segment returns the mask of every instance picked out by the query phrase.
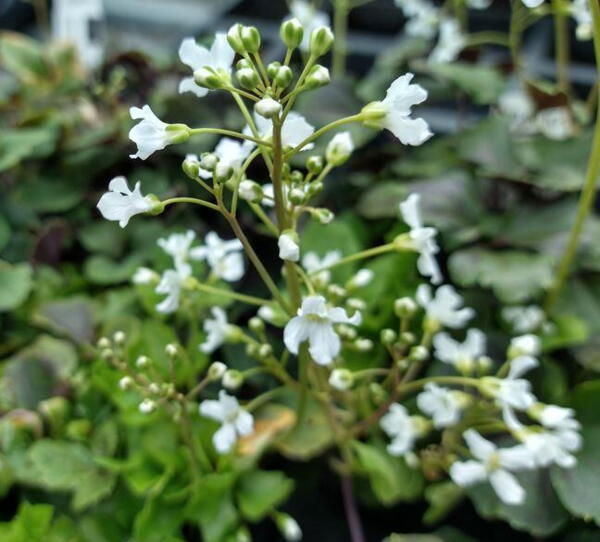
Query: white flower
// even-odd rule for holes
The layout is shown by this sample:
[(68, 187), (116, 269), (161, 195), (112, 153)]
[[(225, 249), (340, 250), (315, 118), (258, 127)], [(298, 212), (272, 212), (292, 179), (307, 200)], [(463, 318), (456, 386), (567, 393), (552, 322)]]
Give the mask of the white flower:
[(540, 307), (533, 305), (529, 306), (515, 306), (502, 308), (502, 316), (504, 320), (511, 324), (513, 330), (517, 333), (529, 333), (538, 329), (545, 322), (545, 313)]
[(386, 414), (380, 419), (380, 426), (391, 439), (387, 447), (388, 453), (393, 456), (403, 456), (408, 453), (413, 449), (414, 443), (420, 433), (420, 425), (417, 418), (411, 416), (403, 405), (397, 403), (393, 403)]
[(467, 0), (467, 6), (473, 9), (479, 9), (481, 10), (486, 9), (491, 5), (492, 1), (493, 0)]
[(358, 271), (350, 280), (350, 283), (353, 288), (360, 288), (366, 286), (371, 282), (375, 275), (373, 271), (369, 269), (363, 268)]
[(343, 391), (350, 389), (353, 385), (354, 379), (352, 372), (346, 369), (334, 369), (331, 373), (328, 381), (330, 385), (334, 388), (338, 390)]
[(141, 402), (138, 406), (139, 411), (144, 414), (149, 414), (153, 412), (156, 408), (156, 402), (150, 399), (146, 398)]
[(196, 235), (192, 230), (188, 230), (184, 233), (176, 233), (172, 234), (167, 238), (160, 238), (157, 242), (158, 245), (162, 250), (173, 258), (175, 269), (182, 270), (187, 269), (188, 277), (191, 273), (191, 269), (188, 260), (190, 257), (190, 252), (191, 246), (195, 239)]
[(321, 284), (325, 284), (329, 282), (330, 278), (330, 271), (326, 268), (334, 264), (342, 258), (341, 252), (337, 250), (333, 250), (326, 253), (322, 258), (315, 252), (307, 252), (302, 259), (302, 265), (307, 272), (312, 275), (312, 278), (317, 282)]
[(174, 129), (168, 130), (169, 126), (177, 126), (165, 123), (156, 116), (148, 105), (144, 105), (142, 109), (135, 107), (130, 108), (130, 115), (132, 119), (137, 120), (141, 119), (141, 122), (132, 127), (129, 133), (129, 137), (137, 146), (138, 150), (136, 154), (129, 155), (132, 158), (138, 158), (145, 160), (156, 151), (164, 149), (168, 145), (172, 143), (183, 133), (189, 129), (183, 125), (178, 129)]
[(140, 188), (140, 182), (137, 182), (133, 190), (129, 190), (127, 179), (122, 176), (111, 179), (108, 189), (108, 192), (104, 193), (98, 202), (97, 207), (104, 218), (108, 220), (118, 221), (121, 228), (125, 227), (132, 216), (147, 212), (152, 208), (153, 204), (152, 199), (148, 196), (142, 196)]
[(460, 373), (471, 373), (475, 366), (476, 360), (485, 354), (486, 338), (483, 332), (477, 329), (472, 328), (467, 331), (465, 341), (461, 343), (455, 340), (446, 332), (437, 333), (433, 339), (436, 356), (440, 361), (453, 365)]
[(432, 63), (449, 63), (454, 61), (466, 44), (466, 39), (461, 30), (457, 19), (445, 19), (441, 21), (438, 42), (430, 54), (428, 61)]
[(439, 10), (431, 3), (425, 0), (396, 0), (396, 4), (403, 12), (408, 21), (405, 27), (406, 33), (410, 36), (421, 37), (427, 39), (432, 38), (436, 32), (439, 21)]
[[(218, 167), (223, 168), (232, 168), (234, 172), (238, 170), (251, 151), (251, 147), (231, 138), (222, 137), (212, 153), (218, 158)], [(212, 176), (212, 172), (199, 167), (198, 175), (204, 179), (210, 179)]]
[(424, 119), (420, 118), (414, 119), (410, 118), (412, 107), (425, 101), (427, 97), (427, 91), (419, 85), (410, 83), (414, 76), (411, 72), (397, 78), (390, 86), (383, 101), (369, 104), (362, 110), (369, 116), (369, 111), (374, 111), (377, 118), (367, 121), (373, 125), (389, 129), (404, 145), (421, 145), (433, 135)]
[[(184, 39), (181, 44), (179, 50), (179, 56), (181, 61), (195, 71), (205, 67), (211, 68), (217, 72), (229, 75), (231, 71), (231, 67), (235, 56), (235, 53), (228, 43), (226, 34), (222, 33), (217, 33), (210, 50), (197, 44), (194, 38), (189, 37)], [(179, 93), (190, 92), (196, 94), (199, 98), (205, 96), (209, 90), (196, 84), (193, 77), (187, 77), (182, 80), (179, 86)]]
[(525, 491), (516, 478), (510, 471), (516, 471), (535, 468), (535, 462), (531, 453), (522, 444), (511, 448), (499, 449), (491, 442), (482, 437), (476, 430), (469, 429), (463, 435), (475, 460), (460, 461), (454, 462), (450, 469), (450, 476), (457, 485), (465, 487), (487, 480), (491, 483), (492, 487), (500, 499), (508, 505), (518, 505), (523, 503), (525, 498)]
[(484, 377), (481, 379), (482, 385), (482, 389), (489, 395), (495, 398), (502, 408), (507, 409), (514, 408), (518, 410), (526, 410), (533, 406), (536, 401), (535, 397), (531, 391), (531, 383), (525, 379), (519, 378), (525, 373), (538, 366), (538, 361), (534, 358), (527, 356), (521, 356), (511, 360), (509, 372), (506, 378), (502, 379), (495, 377)]
[(431, 382), (425, 385), (425, 391), (421, 392), (417, 397), (417, 405), (420, 410), (432, 418), (435, 427), (439, 429), (449, 427), (456, 424), (459, 421), (463, 402), (460, 399), (460, 392), (455, 391), (440, 387)]
[(293, 0), (290, 6), (290, 10), (292, 17), (298, 19), (303, 27), (304, 31), (303, 38), (299, 48), (303, 51), (308, 51), (309, 47), (310, 37), (312, 31), (321, 26), (330, 26), (330, 19), (328, 14), (322, 11), (316, 10), (312, 3), (302, 0)]
[(207, 335), (206, 339), (199, 347), (202, 352), (207, 353), (212, 353), (225, 342), (229, 334), (230, 328), (225, 311), (219, 307), (212, 307), (211, 312), (214, 319), (207, 319), (204, 321), (203, 328)]
[(468, 321), (475, 315), (473, 309), (465, 307), (460, 308), (463, 303), (463, 299), (455, 290), (451, 285), (443, 285), (436, 290), (434, 298), (432, 295), (432, 288), (427, 284), (423, 284), (418, 287), (415, 297), (417, 301), (426, 311), (427, 318), (444, 326), (452, 328), (460, 328), (465, 326)]
[[(292, 111), (287, 116), (281, 128), (281, 137), (283, 146), (295, 147), (308, 137), (314, 133), (314, 127), (301, 115)], [(272, 120), (268, 119), (254, 113), (254, 119), (259, 137), (264, 140), (271, 140), (273, 128)], [(247, 135), (252, 135), (252, 130), (247, 125), (242, 132)], [(311, 143), (304, 146), (301, 150), (305, 151), (313, 148), (315, 144)], [(252, 142), (246, 141), (244, 144), (247, 148), (251, 149), (256, 145)]]
[(234, 282), (242, 278), (244, 271), (244, 262), (242, 254), (243, 246), (238, 239), (226, 241), (221, 239), (215, 232), (209, 232), (205, 238), (205, 245), (195, 248), (190, 251), (190, 258), (197, 260), (206, 260), (215, 276), (229, 282)]
[(509, 357), (530, 356), (537, 356), (541, 350), (541, 341), (536, 335), (530, 334), (527, 334), (512, 338), (509, 347)]
[(415, 249), (419, 254), (417, 265), (419, 272), (423, 275), (431, 278), (432, 284), (439, 284), (442, 279), (441, 273), (435, 255), (439, 250), (436, 240), (437, 230), (432, 227), (423, 227), (420, 210), (420, 194), (413, 193), (403, 202), (399, 206), (403, 219), (411, 228), (409, 234)]
[(544, 405), (540, 408), (535, 410), (535, 416), (544, 427), (551, 429), (580, 430), (580, 425), (578, 421), (574, 419), (574, 410), (569, 408), (560, 407), (556, 405)]
[(135, 272), (132, 278), (132, 283), (140, 285), (152, 284), (159, 280), (159, 275), (153, 270), (149, 268), (145, 267), (139, 267)]
[(531, 8), (535, 8), (540, 6), (544, 1), (545, 0), (522, 0), (524, 5), (527, 7)]
[(297, 242), (291, 234), (285, 232), (280, 235), (278, 241), (279, 253), (279, 257), (284, 260), (295, 262), (299, 261), (300, 257), (300, 248)]
[(341, 342), (333, 327), (334, 324), (345, 323), (359, 326), (362, 317), (358, 311), (350, 318), (342, 307), (331, 308), (327, 307), (325, 298), (321, 296), (309, 296), (304, 299), (301, 307), (298, 311), (297, 316), (293, 317), (286, 325), (284, 331), (284, 342), (289, 351), (293, 354), (298, 354), (299, 345), (308, 339), (309, 345), (309, 352), (314, 361), (321, 365), (329, 365), (338, 354), (341, 348)]
[(235, 397), (228, 395), (224, 390), (220, 390), (218, 400), (206, 400), (200, 403), (199, 409), (200, 415), (211, 419), (221, 423), (221, 427), (216, 432), (213, 437), (213, 443), (218, 453), (223, 454), (230, 452), (235, 444), (239, 436), (246, 436), (252, 433), (254, 426), (254, 420), (252, 415), (241, 407)]
[(159, 294), (165, 294), (167, 297), (156, 306), (156, 310), (163, 314), (169, 314), (174, 312), (179, 308), (181, 294), (185, 281), (191, 276), (191, 268), (187, 265), (174, 269), (170, 269), (164, 272), (155, 290)]
[(281, 532), (287, 542), (297, 542), (302, 540), (303, 534), (301, 529), (299, 525), (295, 519), (288, 515), (285, 516), (280, 523)]
[(563, 106), (558, 107), (553, 107), (544, 109), (538, 112), (535, 118), (535, 124), (540, 133), (550, 139), (560, 141), (564, 140), (573, 135), (574, 129), (569, 110)]
[(589, 40), (592, 36), (593, 21), (591, 12), (589, 5), (588, 0), (573, 0), (570, 7), (571, 13), (577, 24), (576, 33), (577, 40)]
[(521, 86), (517, 86), (507, 90), (500, 95), (498, 101), (498, 106), (501, 112), (509, 118), (511, 131), (526, 133), (534, 132), (534, 127), (530, 121), (535, 111), (535, 104), (527, 92)]
[(354, 143), (350, 132), (345, 131), (336, 134), (329, 142), (326, 148), (326, 157), (327, 161), (335, 166), (341, 165), (348, 160), (354, 149)]

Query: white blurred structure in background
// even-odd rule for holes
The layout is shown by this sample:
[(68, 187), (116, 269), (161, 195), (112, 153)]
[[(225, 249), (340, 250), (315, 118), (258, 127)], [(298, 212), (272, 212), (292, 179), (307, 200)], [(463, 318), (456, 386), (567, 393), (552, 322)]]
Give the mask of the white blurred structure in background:
[(52, 10), (52, 35), (55, 40), (72, 42), (78, 51), (84, 65), (91, 70), (96, 67), (103, 61), (105, 45), (104, 34), (105, 14), (102, 0), (54, 0)]

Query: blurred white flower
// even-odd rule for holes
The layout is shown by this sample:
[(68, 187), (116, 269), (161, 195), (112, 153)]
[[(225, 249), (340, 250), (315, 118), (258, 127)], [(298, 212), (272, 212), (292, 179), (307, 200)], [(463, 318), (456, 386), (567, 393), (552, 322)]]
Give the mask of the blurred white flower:
[(417, 265), (418, 270), (421, 274), (430, 278), (433, 284), (439, 284), (442, 280), (441, 273), (435, 255), (439, 250), (436, 240), (437, 233), (437, 229), (432, 227), (424, 227), (422, 223), (420, 208), (420, 194), (413, 193), (403, 202), (399, 206), (403, 219), (411, 228), (409, 234), (415, 249), (419, 254)]
[(170, 237), (158, 239), (157, 244), (167, 254), (173, 258), (175, 269), (187, 270), (187, 275), (191, 275), (191, 268), (188, 262), (190, 256), (191, 246), (196, 237), (195, 233), (191, 230), (188, 230), (184, 233), (174, 233), (169, 236)]
[(540, 133), (550, 139), (560, 141), (567, 139), (573, 135), (574, 131), (574, 127), (569, 110), (563, 106), (558, 107), (553, 107), (544, 109), (538, 112), (535, 118), (535, 124)]
[(539, 306), (532, 305), (528, 306), (516, 306), (506, 307), (502, 309), (502, 318), (511, 325), (514, 332), (519, 333), (529, 333), (538, 329), (544, 322), (546, 318), (543, 310)]
[(302, 259), (302, 266), (312, 277), (315, 281), (321, 284), (327, 284), (330, 279), (330, 271), (326, 268), (334, 264), (342, 258), (342, 253), (337, 250), (327, 252), (322, 258), (315, 252), (309, 252), (304, 255)]
[(421, 424), (418, 417), (410, 416), (406, 408), (397, 402), (390, 405), (388, 412), (380, 419), (380, 426), (386, 434), (390, 437), (391, 441), (387, 447), (388, 453), (393, 456), (403, 456), (412, 451), (415, 441), (420, 435)]
[(177, 268), (165, 271), (156, 287), (155, 292), (159, 294), (165, 294), (167, 297), (156, 306), (157, 311), (164, 314), (170, 314), (174, 312), (178, 309), (180, 303), (181, 291), (183, 289), (185, 281), (191, 276), (191, 269), (188, 264)]
[(531, 469), (535, 467), (535, 461), (530, 451), (525, 446), (520, 445), (510, 448), (498, 449), (496, 445), (482, 437), (476, 430), (469, 429), (463, 435), (471, 453), (475, 459), (464, 461), (455, 461), (450, 468), (450, 476), (455, 483), (464, 488), (488, 480), (499, 498), (508, 505), (518, 505), (523, 503), (525, 498), (525, 491), (511, 471)]
[(213, 437), (213, 443), (218, 453), (223, 454), (230, 452), (240, 436), (246, 436), (252, 433), (254, 428), (254, 420), (252, 415), (241, 407), (235, 397), (228, 395), (224, 390), (220, 390), (218, 400), (205, 400), (200, 403), (199, 408), (200, 415), (221, 423), (221, 427), (216, 431)]
[(212, 353), (226, 341), (230, 331), (230, 324), (228, 323), (225, 311), (219, 307), (213, 307), (211, 311), (213, 318), (204, 320), (203, 328), (207, 335), (205, 340), (200, 346), (200, 350), (205, 353)]
[(592, 14), (590, 9), (588, 0), (573, 0), (570, 6), (571, 13), (577, 24), (576, 31), (576, 36), (578, 40), (589, 40), (592, 36), (593, 23)]
[(531, 334), (525, 334), (511, 339), (510, 345), (508, 351), (509, 357), (513, 358), (523, 356), (538, 356), (541, 350), (541, 342), (538, 336)]
[(193, 248), (190, 252), (190, 258), (197, 260), (206, 260), (215, 276), (229, 282), (234, 282), (241, 279), (245, 271), (243, 258), (242, 254), (243, 246), (238, 239), (230, 240), (226, 241), (222, 239), (214, 232), (209, 232), (205, 238), (205, 245)]
[(545, 0), (522, 0), (524, 5), (530, 8), (535, 8), (540, 6), (544, 1)]
[(450, 63), (457, 59), (460, 53), (466, 44), (466, 39), (461, 30), (457, 19), (443, 19), (440, 24), (438, 42), (430, 54), (428, 61), (432, 63)]
[[(198, 45), (195, 39), (191, 37), (185, 38), (182, 42), (179, 49), (179, 54), (180, 60), (194, 71), (207, 67), (211, 68), (217, 72), (221, 72), (226, 75), (230, 74), (235, 53), (229, 44), (225, 33), (217, 33), (210, 50), (205, 47)], [(200, 97), (205, 96), (210, 90), (200, 86), (195, 82), (194, 77), (186, 77), (180, 82), (179, 89), (179, 93), (191, 92)]]
[(520, 377), (532, 369), (538, 366), (538, 362), (535, 358), (528, 356), (521, 356), (513, 359), (510, 363), (510, 367), (509, 372), (506, 378), (488, 377), (481, 378), (482, 390), (490, 396), (495, 398), (499, 405), (505, 409), (509, 409), (526, 410), (533, 406), (536, 401), (535, 397), (531, 391), (531, 382)]
[[(314, 128), (303, 116), (298, 113), (292, 111), (287, 116), (283, 123), (281, 130), (281, 138), (283, 147), (295, 147), (305, 139), (314, 133)], [(254, 114), (255, 125), (260, 138), (264, 140), (270, 140), (272, 136), (273, 124), (271, 119), (267, 119), (259, 115)], [(309, 143), (299, 150), (305, 151), (312, 149), (315, 144)], [(247, 135), (252, 135), (252, 130), (247, 125), (242, 132)], [(255, 143), (247, 141), (243, 144), (250, 149), (255, 148)]]
[(113, 221), (118, 221), (121, 228), (124, 228), (128, 223), (131, 217), (149, 211), (153, 205), (152, 199), (148, 196), (142, 196), (140, 187), (141, 183), (137, 182), (133, 190), (129, 189), (127, 179), (122, 176), (111, 179), (108, 189), (108, 192), (104, 193), (98, 202), (97, 207), (104, 218)]
[(417, 405), (420, 410), (432, 418), (435, 427), (439, 429), (449, 427), (456, 424), (460, 418), (463, 403), (460, 398), (460, 392), (441, 387), (431, 382), (425, 385), (424, 391), (417, 396)]
[(466, 324), (474, 315), (473, 309), (466, 307), (461, 307), (463, 303), (463, 299), (455, 290), (451, 285), (443, 285), (437, 289), (434, 296), (432, 296), (432, 288), (427, 284), (423, 284), (418, 287), (415, 297), (417, 301), (425, 310), (428, 319), (441, 325), (452, 328), (460, 328), (465, 326)]
[(432, 38), (436, 33), (439, 22), (439, 10), (430, 2), (426, 0), (396, 0), (396, 5), (402, 10), (404, 15), (408, 20), (405, 26), (405, 30), (408, 35), (428, 39)]
[(336, 389), (341, 391), (345, 391), (351, 388), (354, 381), (354, 377), (351, 371), (344, 369), (334, 369), (331, 373), (328, 381), (331, 386)]
[[(251, 147), (231, 138), (222, 137), (212, 153), (218, 158), (218, 167), (222, 168), (226, 168), (230, 167), (235, 172), (239, 170), (243, 162), (247, 157), (251, 151)], [(204, 179), (210, 179), (214, 173), (203, 168), (199, 168), (198, 175)]]
[(156, 282), (160, 279), (160, 275), (153, 270), (149, 268), (145, 267), (139, 267), (135, 272), (132, 278), (132, 283), (140, 285), (152, 284)]
[(477, 329), (472, 328), (467, 331), (465, 341), (461, 343), (452, 338), (448, 333), (444, 332), (438, 333), (434, 336), (433, 340), (436, 356), (440, 361), (453, 365), (460, 373), (469, 374), (475, 369), (477, 359), (485, 355), (486, 341), (485, 333)]
[(329, 365), (338, 354), (341, 348), (341, 342), (332, 325), (342, 323), (356, 325), (361, 324), (361, 316), (358, 311), (350, 318), (344, 309), (337, 307), (333, 308), (327, 307), (325, 298), (321, 296), (309, 296), (304, 299), (298, 314), (287, 323), (284, 330), (284, 342), (289, 351), (293, 354), (298, 354), (300, 344), (308, 340), (309, 344), (309, 353), (316, 363), (323, 365)]
[(469, 8), (475, 9), (479, 9), (481, 10), (486, 9), (491, 5), (492, 1), (493, 0), (466, 0), (466, 3)]
[(309, 47), (310, 37), (312, 31), (321, 26), (330, 26), (330, 18), (327, 13), (316, 9), (311, 3), (303, 0), (293, 0), (290, 5), (291, 17), (299, 20), (304, 30), (303, 38), (299, 48), (303, 51), (308, 51)]
[(535, 127), (532, 121), (532, 118), (535, 112), (535, 104), (527, 92), (519, 85), (510, 88), (504, 91), (498, 98), (498, 106), (500, 111), (509, 118), (510, 126), (512, 131), (524, 134), (529, 134), (535, 131)]

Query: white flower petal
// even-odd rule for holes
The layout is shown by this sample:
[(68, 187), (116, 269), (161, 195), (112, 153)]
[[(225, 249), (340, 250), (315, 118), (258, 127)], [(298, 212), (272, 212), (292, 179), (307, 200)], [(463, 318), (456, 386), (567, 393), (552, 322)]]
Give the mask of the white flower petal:
[(519, 505), (523, 503), (526, 495), (525, 491), (513, 474), (503, 469), (499, 469), (492, 472), (489, 477), (490, 482), (494, 490), (500, 499), (505, 503), (511, 505)]

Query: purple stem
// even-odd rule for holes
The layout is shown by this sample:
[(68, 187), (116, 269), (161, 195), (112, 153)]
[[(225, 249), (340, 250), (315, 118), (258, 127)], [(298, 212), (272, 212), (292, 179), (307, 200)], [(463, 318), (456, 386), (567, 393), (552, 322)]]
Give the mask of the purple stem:
[(352, 542), (365, 542), (365, 539), (359, 513), (353, 493), (351, 476), (343, 475), (341, 478), (341, 487), (347, 521)]

